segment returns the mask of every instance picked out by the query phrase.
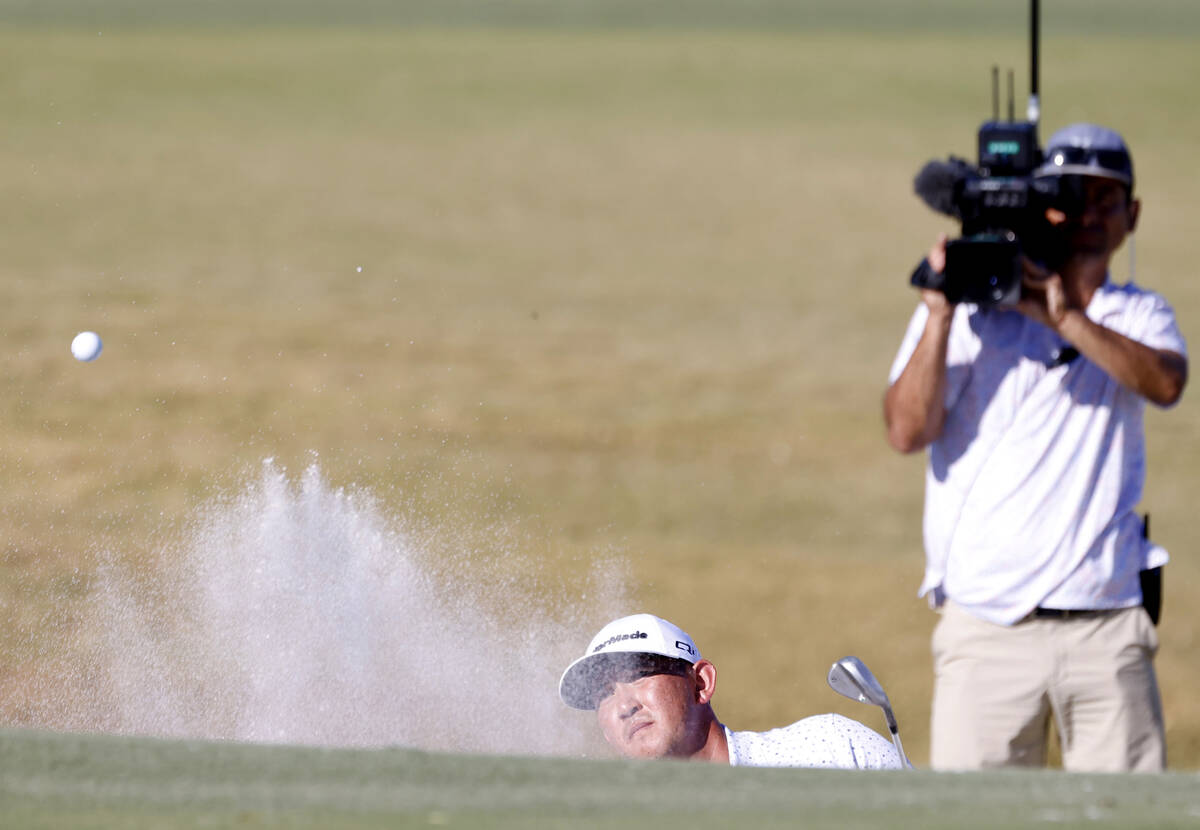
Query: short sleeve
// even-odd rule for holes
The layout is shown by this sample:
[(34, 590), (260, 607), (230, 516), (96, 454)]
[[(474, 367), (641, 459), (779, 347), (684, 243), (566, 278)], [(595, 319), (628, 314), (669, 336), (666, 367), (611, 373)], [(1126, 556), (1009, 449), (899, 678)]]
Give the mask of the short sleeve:
[(1187, 352), (1186, 342), (1178, 326), (1173, 308), (1161, 295), (1148, 291), (1138, 309), (1138, 319), (1133, 322), (1134, 330), (1129, 336), (1151, 348), (1171, 351), (1186, 356)]

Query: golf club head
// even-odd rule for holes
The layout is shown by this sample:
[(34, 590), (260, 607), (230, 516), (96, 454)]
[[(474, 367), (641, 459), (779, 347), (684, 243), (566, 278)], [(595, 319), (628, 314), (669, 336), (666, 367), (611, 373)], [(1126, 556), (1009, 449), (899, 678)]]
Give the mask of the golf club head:
[(912, 767), (904, 751), (898, 732), (898, 727), (887, 696), (882, 686), (862, 661), (854, 656), (847, 656), (835, 662), (830, 668), (827, 679), (832, 689), (842, 695), (853, 700), (881, 707), (894, 745), (904, 766), (910, 768)]
[(835, 662), (829, 670), (828, 681), (830, 687), (840, 694), (851, 699), (890, 709), (890, 702), (882, 686), (862, 661), (854, 656), (846, 656)]

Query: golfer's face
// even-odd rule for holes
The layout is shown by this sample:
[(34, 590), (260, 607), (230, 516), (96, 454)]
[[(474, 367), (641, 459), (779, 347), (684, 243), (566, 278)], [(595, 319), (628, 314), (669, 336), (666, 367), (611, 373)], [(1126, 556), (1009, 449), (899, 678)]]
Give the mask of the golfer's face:
[(607, 742), (627, 758), (644, 758), (686, 757), (694, 741), (690, 733), (696, 701), (696, 680), (689, 675), (683, 676), (633, 668), (618, 673), (606, 688), (597, 709), (599, 723)]

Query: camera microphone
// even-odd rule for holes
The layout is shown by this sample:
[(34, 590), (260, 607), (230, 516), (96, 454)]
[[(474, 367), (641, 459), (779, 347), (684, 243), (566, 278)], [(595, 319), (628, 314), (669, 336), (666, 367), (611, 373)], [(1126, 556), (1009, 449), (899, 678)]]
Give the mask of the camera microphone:
[(914, 179), (914, 191), (930, 208), (939, 213), (961, 220), (960, 196), (967, 180), (978, 175), (976, 168), (967, 161), (951, 156), (948, 161), (932, 160), (927, 162)]

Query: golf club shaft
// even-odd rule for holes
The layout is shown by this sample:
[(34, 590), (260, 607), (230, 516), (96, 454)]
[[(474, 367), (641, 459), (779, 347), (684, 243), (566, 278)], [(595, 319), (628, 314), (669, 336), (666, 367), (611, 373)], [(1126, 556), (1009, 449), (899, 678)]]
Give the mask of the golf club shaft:
[(902, 762), (906, 768), (912, 769), (912, 765), (909, 761), (904, 750), (899, 736), (898, 731), (892, 731), (892, 739)]
[(895, 717), (890, 705), (883, 704), (882, 707), (889, 730), (894, 735), (898, 733), (898, 725)]
[(910, 768), (913, 767), (908, 760), (903, 748), (898, 732), (898, 725), (890, 705), (885, 704), (882, 707), (893, 742), (905, 767)]

